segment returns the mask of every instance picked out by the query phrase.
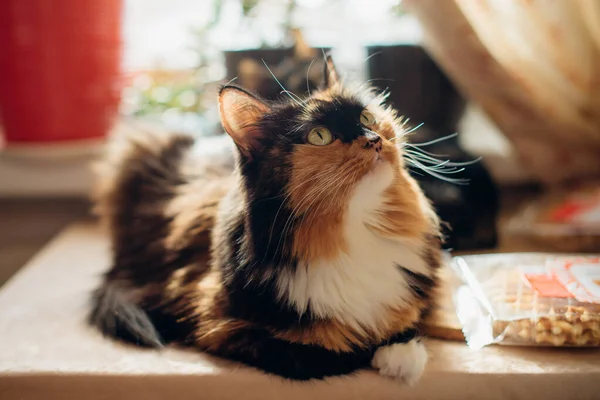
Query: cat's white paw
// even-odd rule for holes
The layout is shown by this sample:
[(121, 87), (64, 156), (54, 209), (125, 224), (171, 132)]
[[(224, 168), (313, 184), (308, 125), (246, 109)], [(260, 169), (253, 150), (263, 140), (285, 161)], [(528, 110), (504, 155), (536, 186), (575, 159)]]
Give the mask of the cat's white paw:
[(424, 371), (428, 357), (427, 352), (423, 343), (412, 340), (407, 343), (399, 343), (381, 347), (377, 349), (373, 357), (371, 364), (374, 368), (378, 369), (381, 375), (398, 379), (404, 380), (408, 385), (412, 385), (418, 381)]

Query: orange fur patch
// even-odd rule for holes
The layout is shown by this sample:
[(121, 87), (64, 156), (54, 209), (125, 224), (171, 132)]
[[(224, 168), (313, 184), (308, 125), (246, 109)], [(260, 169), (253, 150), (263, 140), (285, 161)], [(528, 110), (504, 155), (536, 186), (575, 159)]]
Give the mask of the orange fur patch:
[(345, 250), (347, 245), (342, 235), (343, 219), (347, 207), (350, 190), (370, 169), (373, 165), (375, 153), (373, 149), (365, 149), (363, 141), (357, 140), (349, 145), (337, 140), (327, 146), (299, 145), (293, 153), (293, 169), (288, 187), (289, 201), (295, 215), (302, 216), (301, 222), (295, 227), (293, 254), (306, 262), (318, 259), (332, 259)]
[(371, 228), (381, 235), (389, 237), (401, 237), (409, 239), (413, 239), (419, 242), (423, 240), (423, 234), (435, 234), (436, 232), (430, 216), (433, 213), (427, 199), (422, 194), (416, 182), (409, 176), (407, 172), (401, 169), (397, 169), (393, 184), (384, 192), (385, 201), (379, 216), (377, 226), (371, 226)]

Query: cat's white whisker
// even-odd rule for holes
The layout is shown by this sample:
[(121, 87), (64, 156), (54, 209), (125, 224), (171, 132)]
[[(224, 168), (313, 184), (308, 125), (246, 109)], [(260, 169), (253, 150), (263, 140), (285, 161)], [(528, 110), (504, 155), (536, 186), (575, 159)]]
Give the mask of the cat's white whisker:
[(409, 147), (418, 152), (434, 157), (447, 157), (450, 155), (444, 154), (432, 153), (422, 149), (422, 148), (415, 146), (410, 143), (406, 142), (408, 143), (405, 143), (405, 146)]
[(298, 100), (301, 104), (300, 105), (304, 107), (306, 105), (306, 101), (305, 101), (300, 97), (294, 93), (286, 89), (287, 90), (283, 90), (279, 93), (285, 93), (289, 95), (287, 96), (292, 96)]
[(425, 124), (423, 123), (421, 123), (417, 125), (411, 129), (405, 132), (403, 132), (407, 135), (414, 132), (420, 128)]
[(310, 85), (309, 78), (310, 70), (315, 60), (313, 59), (310, 63), (307, 69), (306, 78), (307, 91), (310, 98), (311, 95), (312, 96), (310, 89)]
[(449, 135), (438, 138), (427, 142), (417, 143), (412, 143), (413, 146), (418, 147), (422, 147), (427, 146), (444, 141), (458, 136), (458, 132), (457, 134), (456, 132)]
[(304, 105), (301, 103), (290, 94), (291, 92), (288, 91), (281, 83), (272, 71), (267, 64), (263, 58), (262, 61), (265, 66), (274, 79), (281, 88), (290, 98), (293, 101), (298, 105), (302, 107)]
[(382, 51), (378, 51), (368, 56), (362, 61), (363, 63), (366, 62), (373, 57), (374, 57), (382, 53)]
[(415, 159), (409, 156), (408, 159), (413, 166), (418, 167), (422, 171), (432, 176), (444, 181), (457, 184), (468, 184), (469, 180), (461, 178), (448, 178), (438, 171), (427, 166)]
[(425, 162), (434, 164), (439, 165), (445, 165), (449, 167), (462, 167), (472, 165), (476, 163), (481, 161), (482, 157), (469, 161), (459, 162), (448, 160), (443, 161), (425, 153), (422, 153), (420, 149), (416, 150), (405, 149), (405, 153), (416, 157)]
[(237, 76), (233, 78), (227, 82), (224, 86), (227, 86), (231, 84), (239, 78)]

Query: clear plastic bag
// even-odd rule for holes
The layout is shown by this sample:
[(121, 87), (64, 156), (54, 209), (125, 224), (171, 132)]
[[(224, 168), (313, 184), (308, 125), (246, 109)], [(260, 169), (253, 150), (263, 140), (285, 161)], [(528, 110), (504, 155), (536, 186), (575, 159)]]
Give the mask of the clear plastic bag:
[(466, 283), (455, 292), (454, 300), (458, 317), (461, 322), (466, 340), (470, 347), (478, 348), (492, 343), (533, 346), (571, 346), (584, 347), (600, 345), (600, 298), (598, 291), (600, 287), (600, 256), (559, 255), (536, 253), (501, 254), (454, 257), (452, 266)]

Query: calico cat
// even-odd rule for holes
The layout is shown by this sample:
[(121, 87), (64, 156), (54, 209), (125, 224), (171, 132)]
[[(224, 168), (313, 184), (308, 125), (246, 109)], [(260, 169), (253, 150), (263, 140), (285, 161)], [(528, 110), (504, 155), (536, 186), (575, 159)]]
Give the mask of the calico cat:
[(234, 144), (235, 162), (216, 163), (219, 157), (204, 157), (195, 152), (204, 143), (182, 135), (151, 132), (130, 133), (114, 139), (102, 170), (96, 208), (110, 230), (114, 263), (95, 295), (90, 321), (108, 335), (143, 346), (159, 347), (172, 342), (238, 361), (287, 378), (305, 380), (349, 373), (371, 365), (382, 374), (412, 383), (421, 377), (428, 356), (419, 336), (420, 323), (432, 305), (437, 284), (441, 242), (438, 218), (406, 168), (403, 156), (403, 130), (394, 110), (384, 105), (384, 98), (363, 87), (357, 91), (341, 81), (330, 57), (326, 57), (324, 87), (303, 100), (291, 96), (270, 104), (238, 86), (223, 86), (218, 95), (222, 124)]

